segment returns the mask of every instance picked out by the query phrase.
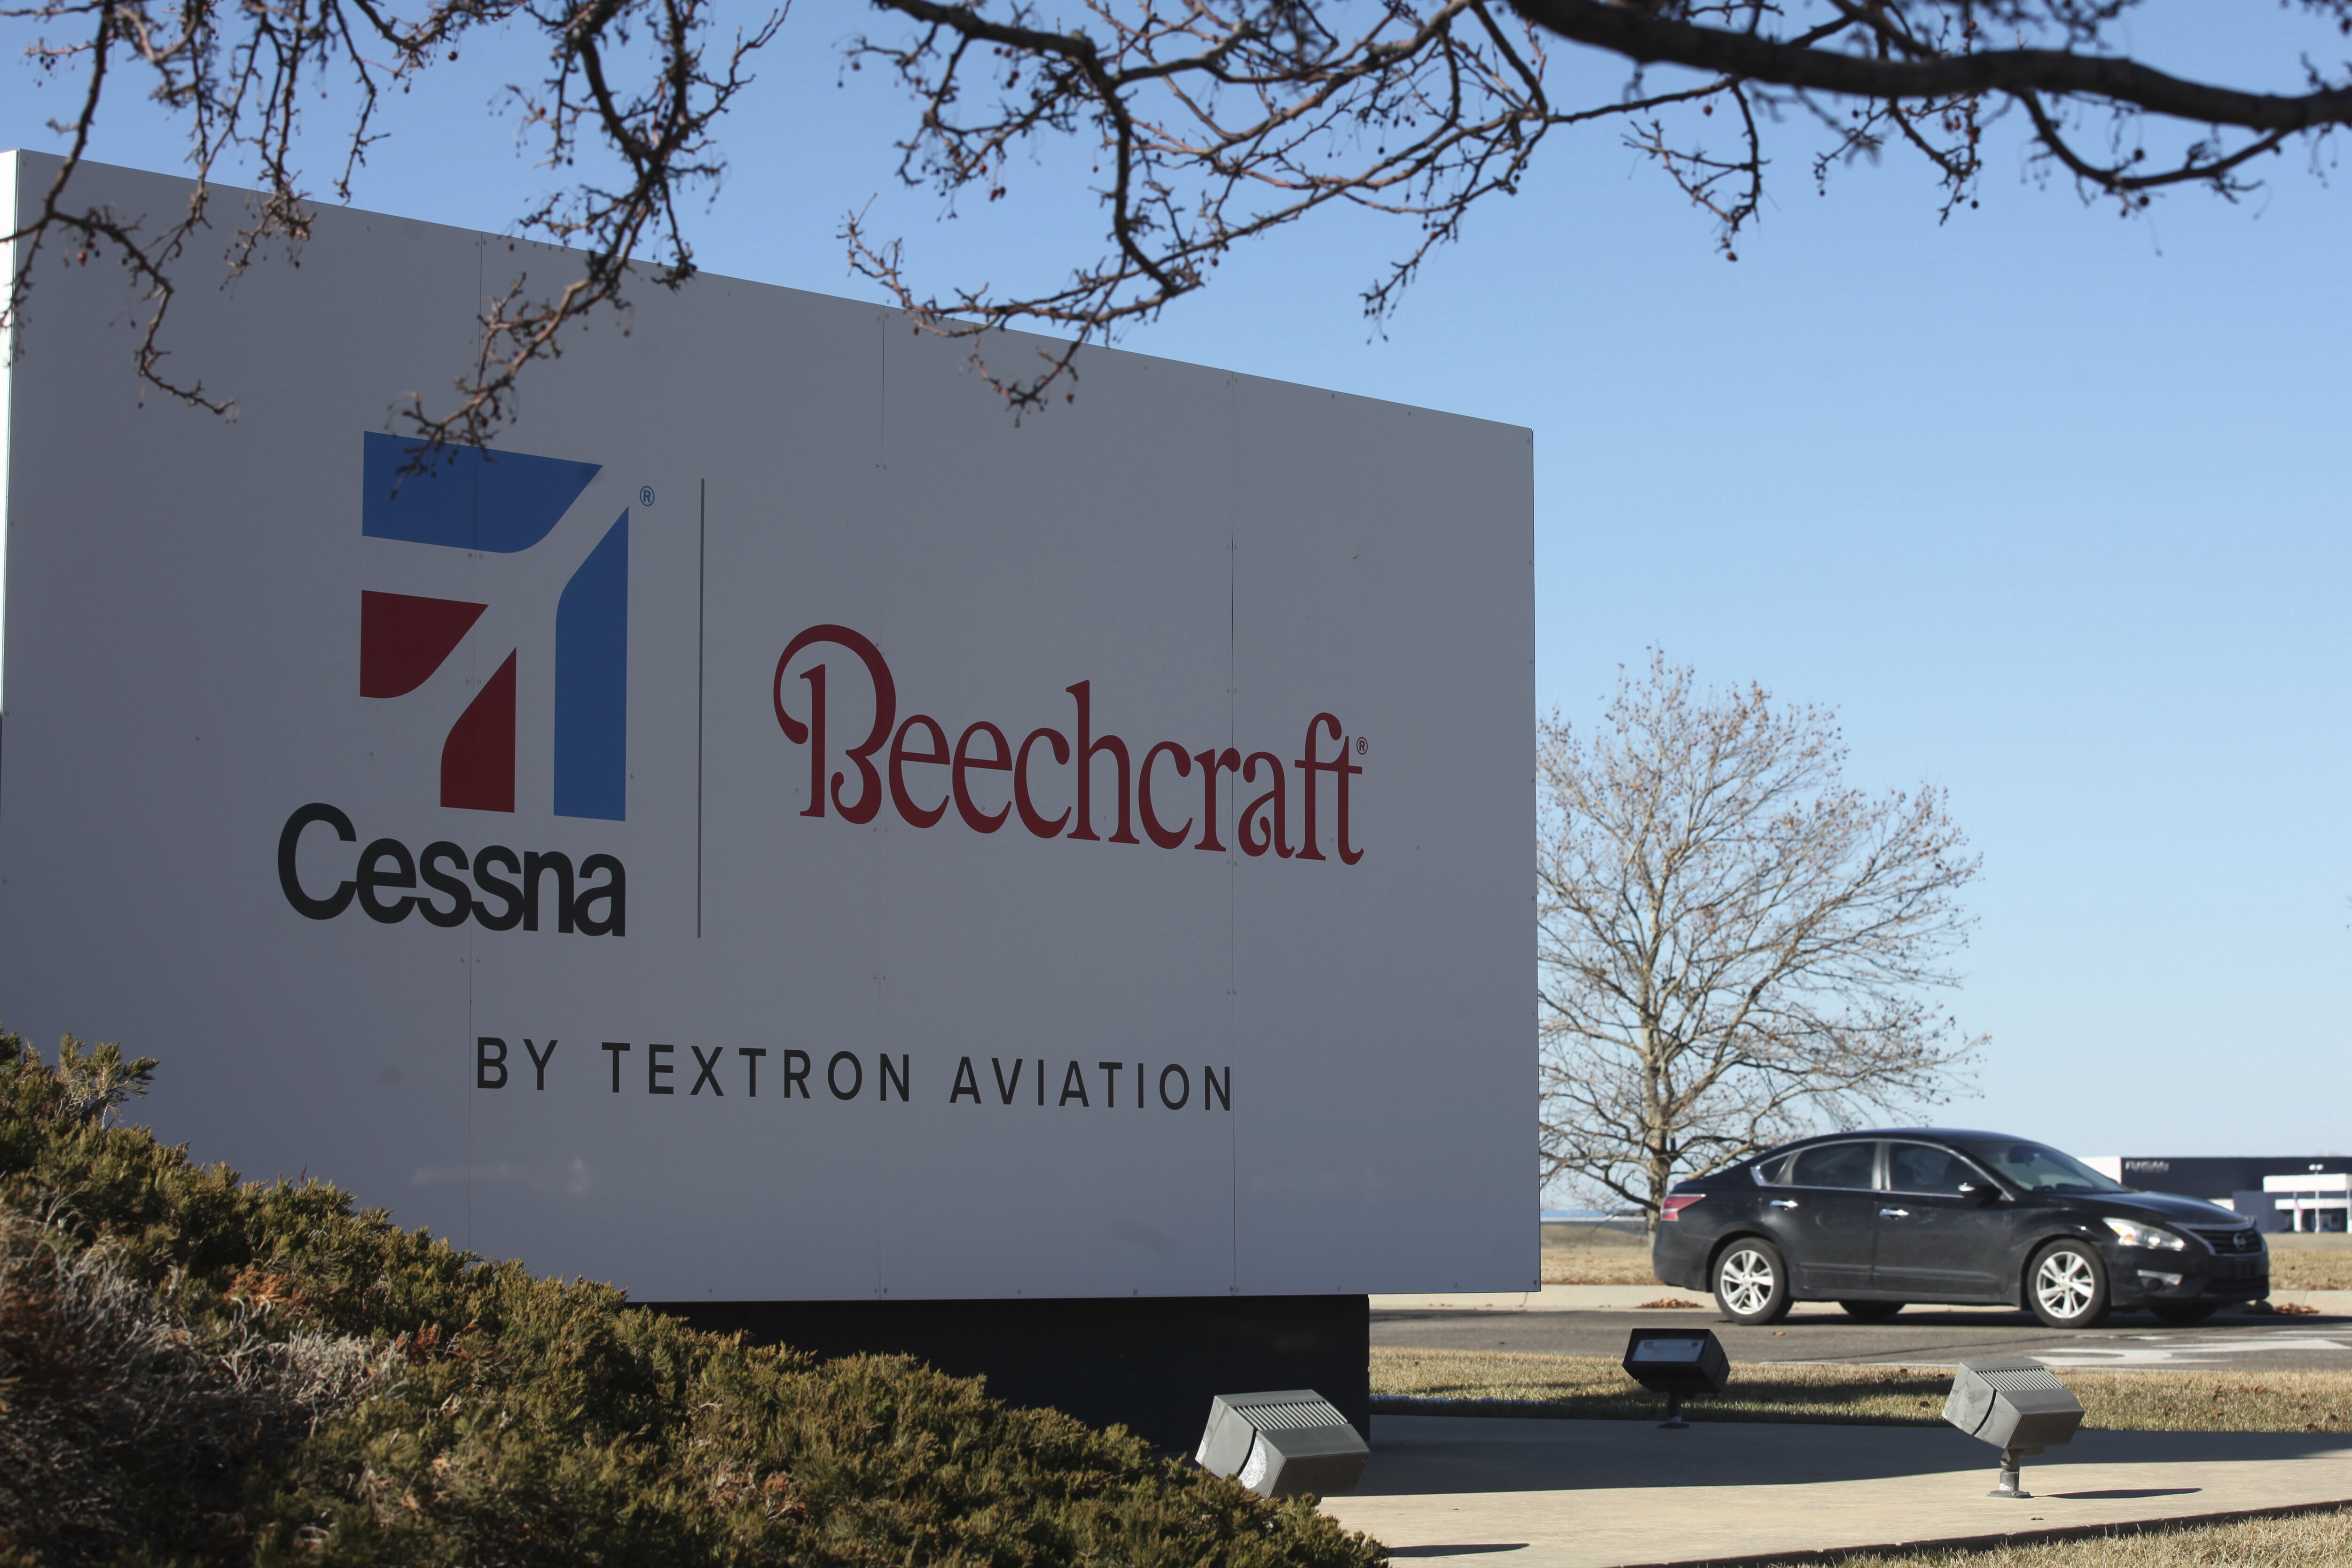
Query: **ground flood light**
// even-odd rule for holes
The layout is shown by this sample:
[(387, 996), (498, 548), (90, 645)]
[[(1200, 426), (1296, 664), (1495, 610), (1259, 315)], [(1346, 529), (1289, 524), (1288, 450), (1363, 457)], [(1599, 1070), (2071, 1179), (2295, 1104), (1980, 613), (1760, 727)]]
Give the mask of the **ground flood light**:
[(1334, 1405), (1311, 1389), (1214, 1396), (1205, 1432), (1195, 1456), (1197, 1463), (1220, 1475), (1233, 1477), (1259, 1495), (1270, 1498), (1346, 1492), (1357, 1483), (1369, 1458), (1369, 1445)]
[(1720, 1394), (1727, 1385), (1728, 1358), (1711, 1330), (1639, 1329), (1633, 1331), (1622, 1364), (1623, 1371), (1646, 1389), (1668, 1396), (1667, 1419), (1660, 1427), (1682, 1429), (1689, 1425), (1681, 1419), (1681, 1402), (1686, 1395)]
[(2037, 1361), (2021, 1358), (1962, 1362), (1941, 1415), (1947, 1422), (2001, 1449), (2000, 1485), (1988, 1495), (2025, 1500), (2032, 1495), (2021, 1490), (2019, 1475), (2022, 1457), (2041, 1454), (2046, 1447), (2069, 1444), (2084, 1414), (2081, 1404), (2053, 1374)]

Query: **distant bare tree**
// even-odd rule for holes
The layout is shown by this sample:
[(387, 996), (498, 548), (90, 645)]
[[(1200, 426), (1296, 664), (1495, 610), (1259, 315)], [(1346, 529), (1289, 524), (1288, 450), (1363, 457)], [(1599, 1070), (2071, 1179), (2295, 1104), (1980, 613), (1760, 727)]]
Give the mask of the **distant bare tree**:
[(1983, 1040), (1958, 1039), (1928, 994), (1958, 981), (1946, 966), (1970, 925), (1956, 896), (1979, 870), (1936, 787), (1872, 797), (1842, 781), (1844, 749), (1828, 710), (1774, 705), (1765, 689), (1699, 694), (1692, 672), (1654, 653), (1644, 676), (1624, 674), (1597, 730), (1583, 737), (1555, 713), (1538, 730), (1538, 888), (1543, 1175), (1623, 1200), (1654, 1220), (1670, 1185), (1827, 1124), (1851, 1125), (1866, 1113), (1945, 1098)]

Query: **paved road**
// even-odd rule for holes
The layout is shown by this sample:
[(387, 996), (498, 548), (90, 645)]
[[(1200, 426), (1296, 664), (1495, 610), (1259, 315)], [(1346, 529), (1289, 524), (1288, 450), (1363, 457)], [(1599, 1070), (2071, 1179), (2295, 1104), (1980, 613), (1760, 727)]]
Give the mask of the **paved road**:
[(1620, 1357), (1632, 1327), (1702, 1325), (1714, 1329), (1734, 1362), (1873, 1363), (1940, 1366), (1987, 1356), (2032, 1354), (2054, 1365), (2151, 1367), (2220, 1371), (2352, 1370), (2352, 1317), (2285, 1319), (2221, 1316), (2192, 1327), (2168, 1326), (2143, 1313), (2119, 1314), (2097, 1330), (2053, 1333), (2023, 1312), (1914, 1307), (1885, 1324), (1863, 1324), (1837, 1315), (1794, 1315), (1774, 1328), (1732, 1325), (1711, 1311), (1375, 1312), (1370, 1343), (1383, 1346)]

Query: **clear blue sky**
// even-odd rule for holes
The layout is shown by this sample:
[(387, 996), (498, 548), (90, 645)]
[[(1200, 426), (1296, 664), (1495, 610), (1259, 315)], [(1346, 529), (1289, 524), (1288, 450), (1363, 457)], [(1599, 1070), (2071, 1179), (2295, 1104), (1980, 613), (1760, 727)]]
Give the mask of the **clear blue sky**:
[[(1905, 160), (1846, 172), (1817, 197), (1797, 143), (1782, 147), (1774, 200), (1734, 266), (1716, 256), (1703, 219), (1603, 130), (1556, 141), (1539, 175), (1431, 267), (1383, 341), (1368, 341), (1356, 296), (1402, 235), (1355, 218), (1291, 232), (1228, 262), (1217, 285), (1124, 347), (1532, 426), (1537, 441), (1538, 701), (1584, 721), (1654, 643), (1717, 683), (1748, 682), (1839, 710), (1856, 781), (1886, 789), (1937, 781), (1985, 858), (1958, 1017), (1994, 1037), (1977, 1089), (1941, 1118), (2032, 1134), (2089, 1155), (2306, 1154), (2352, 1148), (2352, 1035), (2342, 998), (2352, 948), (2352, 853), (2347, 853), (2346, 415), (2352, 411), (2352, 191), (2311, 179), (2300, 157), (2271, 161), (2271, 189), (2238, 207), (2188, 193), (2135, 223), (2026, 178), (2013, 143), (1998, 142), (1978, 210), (1939, 227), (1930, 183)], [(1050, 167), (1019, 176), (1006, 204), (946, 225), (931, 197), (894, 193), (889, 141), (910, 122), (904, 102), (870, 70), (838, 87), (837, 40), (870, 22), (849, 0), (820, 0), (795, 11), (747, 108), (723, 133), (733, 172), (696, 234), (710, 270), (830, 293), (871, 296), (843, 265), (839, 217), (877, 193), (877, 226), (905, 235), (933, 281), (1041, 278), (1100, 243), (1092, 210)], [(539, 182), (488, 106), (511, 68), (478, 43), (451, 80), (394, 106), (359, 205), (504, 230)], [(52, 150), (66, 92), (0, 66), (0, 145)], [(177, 140), (126, 99), (94, 149), (107, 162), (173, 168)], [(2240, 36), (2194, 63), (2263, 86), (2292, 66)]]

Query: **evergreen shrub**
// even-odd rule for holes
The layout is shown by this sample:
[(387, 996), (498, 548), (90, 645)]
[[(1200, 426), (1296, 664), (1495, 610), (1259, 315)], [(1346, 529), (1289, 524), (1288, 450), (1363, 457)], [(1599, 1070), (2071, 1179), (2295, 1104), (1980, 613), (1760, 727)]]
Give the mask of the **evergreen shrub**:
[(119, 1120), (119, 1105), (144, 1092), (156, 1064), (67, 1039), (55, 1063), (0, 1033), (0, 1568), (24, 1563), (528, 1565), (806, 1564), (1129, 1565), (1152, 1568), (1370, 1568), (1382, 1552), (1298, 1500), (1269, 1501), (1189, 1465), (1159, 1458), (1130, 1434), (989, 1399), (981, 1380), (949, 1377), (904, 1356), (813, 1357), (691, 1330), (600, 1284), (535, 1278), (518, 1262), (484, 1260), (391, 1220), (322, 1181), (247, 1183)]

